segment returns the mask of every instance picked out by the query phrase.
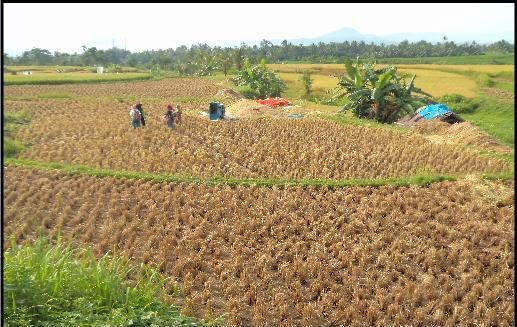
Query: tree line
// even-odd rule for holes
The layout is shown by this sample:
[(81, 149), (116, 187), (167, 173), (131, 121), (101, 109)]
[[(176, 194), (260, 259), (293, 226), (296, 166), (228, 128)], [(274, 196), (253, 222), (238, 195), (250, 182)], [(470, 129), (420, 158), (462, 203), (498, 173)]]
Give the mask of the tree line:
[(295, 45), (285, 40), (278, 46), (267, 40), (262, 40), (259, 45), (250, 46), (243, 43), (238, 47), (211, 47), (206, 44), (198, 44), (188, 47), (184, 45), (173, 49), (133, 52), (115, 47), (105, 50), (84, 46), (81, 53), (70, 54), (38, 48), (25, 51), (19, 56), (11, 57), (4, 53), (3, 58), (4, 65), (52, 65), (69, 66), (120, 65), (139, 68), (176, 71), (183, 75), (209, 75), (217, 70), (226, 73), (242, 69), (246, 57), (250, 63), (259, 63), (263, 58), (269, 63), (276, 63), (294, 61), (305, 61), (317, 63), (337, 63), (342, 61), (344, 57), (383, 58), (410, 58), (448, 56), (465, 56), (485, 54), (489, 52), (504, 53), (514, 53), (514, 45), (504, 40), (489, 44), (479, 44), (475, 42), (458, 44), (444, 37), (443, 42), (431, 43), (426, 41), (412, 42), (404, 41), (397, 44), (378, 44), (353, 41), (322, 43), (307, 45)]

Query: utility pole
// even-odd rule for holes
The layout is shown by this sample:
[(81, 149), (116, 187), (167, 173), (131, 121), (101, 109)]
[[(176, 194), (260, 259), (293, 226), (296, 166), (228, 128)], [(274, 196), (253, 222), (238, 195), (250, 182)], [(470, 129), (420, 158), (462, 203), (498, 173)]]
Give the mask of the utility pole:
[(125, 44), (124, 50), (127, 51), (126, 41), (126, 37), (124, 40), (124, 46)]

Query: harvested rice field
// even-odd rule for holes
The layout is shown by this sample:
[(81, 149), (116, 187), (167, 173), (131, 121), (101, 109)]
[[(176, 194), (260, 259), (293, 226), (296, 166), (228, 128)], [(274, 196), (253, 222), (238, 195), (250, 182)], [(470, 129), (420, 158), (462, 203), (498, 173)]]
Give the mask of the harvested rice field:
[[(514, 207), (513, 150), (468, 123), (449, 125), (430, 123), (407, 129), (341, 123), (325, 119), (310, 105), (268, 109), (209, 79), (190, 77), (120, 83), (4, 86), (4, 108), (11, 137), (23, 145), (15, 157), (5, 158), (3, 189), (4, 249), (9, 250), (12, 241), (25, 245), (41, 236), (61, 237), (75, 246), (90, 247), (98, 258), (113, 251), (138, 264), (146, 264), (157, 269), (177, 291), (170, 299), (186, 315), (211, 321), (218, 317), (221, 326), (512, 326), (514, 322)], [(212, 122), (201, 114), (211, 101), (222, 101), (233, 120)], [(162, 117), (168, 104), (181, 105), (184, 114), (180, 123), (169, 130)], [(128, 113), (131, 105), (142, 101), (147, 126), (132, 130)], [(284, 68), (283, 74), (296, 84), (295, 72)], [(304, 119), (288, 119), (289, 113), (302, 113)]]
[[(222, 91), (215, 84), (203, 79), (173, 79), (162, 83), (146, 81), (132, 84), (48, 86), (15, 86), (7, 88), (5, 106), (7, 111), (32, 110), (32, 123), (19, 129), (15, 137), (29, 146), (18, 158), (114, 169), (156, 173), (171, 173), (193, 176), (253, 177), (299, 179), (341, 179), (390, 178), (411, 176), (423, 171), (440, 174), (483, 173), (499, 173), (511, 170), (511, 165), (503, 161), (478, 155), (447, 144), (436, 144), (420, 135), (324, 121), (312, 115), (300, 121), (267, 114), (284, 110), (249, 106), (250, 100), (227, 99), (229, 114), (233, 112), (245, 117), (237, 121), (223, 122), (212, 122), (200, 116), (201, 104)], [(132, 92), (154, 96), (145, 105), (147, 127), (135, 131), (129, 128), (128, 107), (132, 104), (128, 99), (119, 100), (111, 98), (115, 94), (126, 96)], [(164, 107), (173, 100), (197, 96), (197, 101), (180, 102), (187, 115), (181, 125), (171, 132), (163, 123)], [(28, 94), (53, 91), (76, 95), (71, 98), (22, 98)], [(262, 115), (245, 114), (249, 112), (261, 111)]]
[[(89, 244), (99, 256), (112, 248), (138, 261), (155, 265), (182, 289), (182, 298), (178, 300), (186, 312), (199, 316), (225, 315), (227, 325), (288, 325), (321, 326), (344, 325), (486, 325), (511, 326), (513, 319), (514, 234), (513, 181), (501, 183), (494, 203), (466, 182), (444, 182), (425, 187), (363, 187), (334, 190), (296, 187), (276, 188), (241, 187), (211, 187), (189, 184), (172, 184), (70, 175), (62, 173), (7, 167), (5, 171), (4, 206), (4, 233), (14, 235), (20, 241), (34, 238), (39, 230), (46, 234), (55, 235), (59, 227), (63, 237), (77, 244)], [(495, 190), (494, 182), (486, 187)]]

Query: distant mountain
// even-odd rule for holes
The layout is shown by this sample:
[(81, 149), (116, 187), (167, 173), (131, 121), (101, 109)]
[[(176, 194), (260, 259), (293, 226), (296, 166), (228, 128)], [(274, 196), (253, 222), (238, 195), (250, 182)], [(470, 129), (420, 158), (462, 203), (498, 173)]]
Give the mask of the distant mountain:
[[(334, 42), (338, 43), (348, 41), (363, 41), (367, 43), (379, 43), (390, 44), (399, 43), (405, 40), (412, 42), (417, 42), (423, 40), (433, 43), (439, 42), (443, 42), (443, 36), (447, 37), (447, 40), (459, 43), (470, 42), (475, 41), (482, 44), (497, 42), (503, 39), (514, 44), (514, 35), (513, 31), (506, 31), (497, 33), (475, 34), (441, 33), (433, 32), (411, 33), (413, 32), (403, 33), (397, 33), (381, 36), (370, 34), (363, 34), (356, 30), (348, 27), (343, 28), (314, 38), (303, 38), (286, 40), (289, 42), (296, 45), (302, 44), (303, 45), (317, 44), (320, 42), (327, 43)], [(270, 40), (274, 44), (280, 44), (283, 40)], [(250, 44), (259, 44), (258, 40)]]
[(287, 41), (297, 45), (299, 44), (308, 45), (314, 43), (316, 44), (320, 42), (327, 43), (335, 42), (337, 43), (347, 41), (364, 41), (368, 43), (372, 42), (377, 43), (381, 43), (386, 41), (376, 35), (368, 34), (363, 34), (352, 28), (345, 27), (339, 30), (314, 38), (304, 38), (289, 40)]

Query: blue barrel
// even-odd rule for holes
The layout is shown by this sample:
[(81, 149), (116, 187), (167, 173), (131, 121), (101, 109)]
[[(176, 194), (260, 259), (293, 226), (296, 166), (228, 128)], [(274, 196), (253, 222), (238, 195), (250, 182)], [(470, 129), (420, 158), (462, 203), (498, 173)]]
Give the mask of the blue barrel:
[(219, 118), (219, 103), (217, 102), (210, 102), (209, 107), (209, 119), (212, 120), (218, 120)]
[(209, 106), (209, 116), (210, 120), (214, 120), (223, 119), (225, 114), (225, 109), (224, 105), (218, 102), (211, 102)]
[(213, 110), (215, 111), (210, 111), (210, 112), (209, 116), (210, 120), (218, 120), (219, 118), (219, 112), (218, 114), (217, 110)]

